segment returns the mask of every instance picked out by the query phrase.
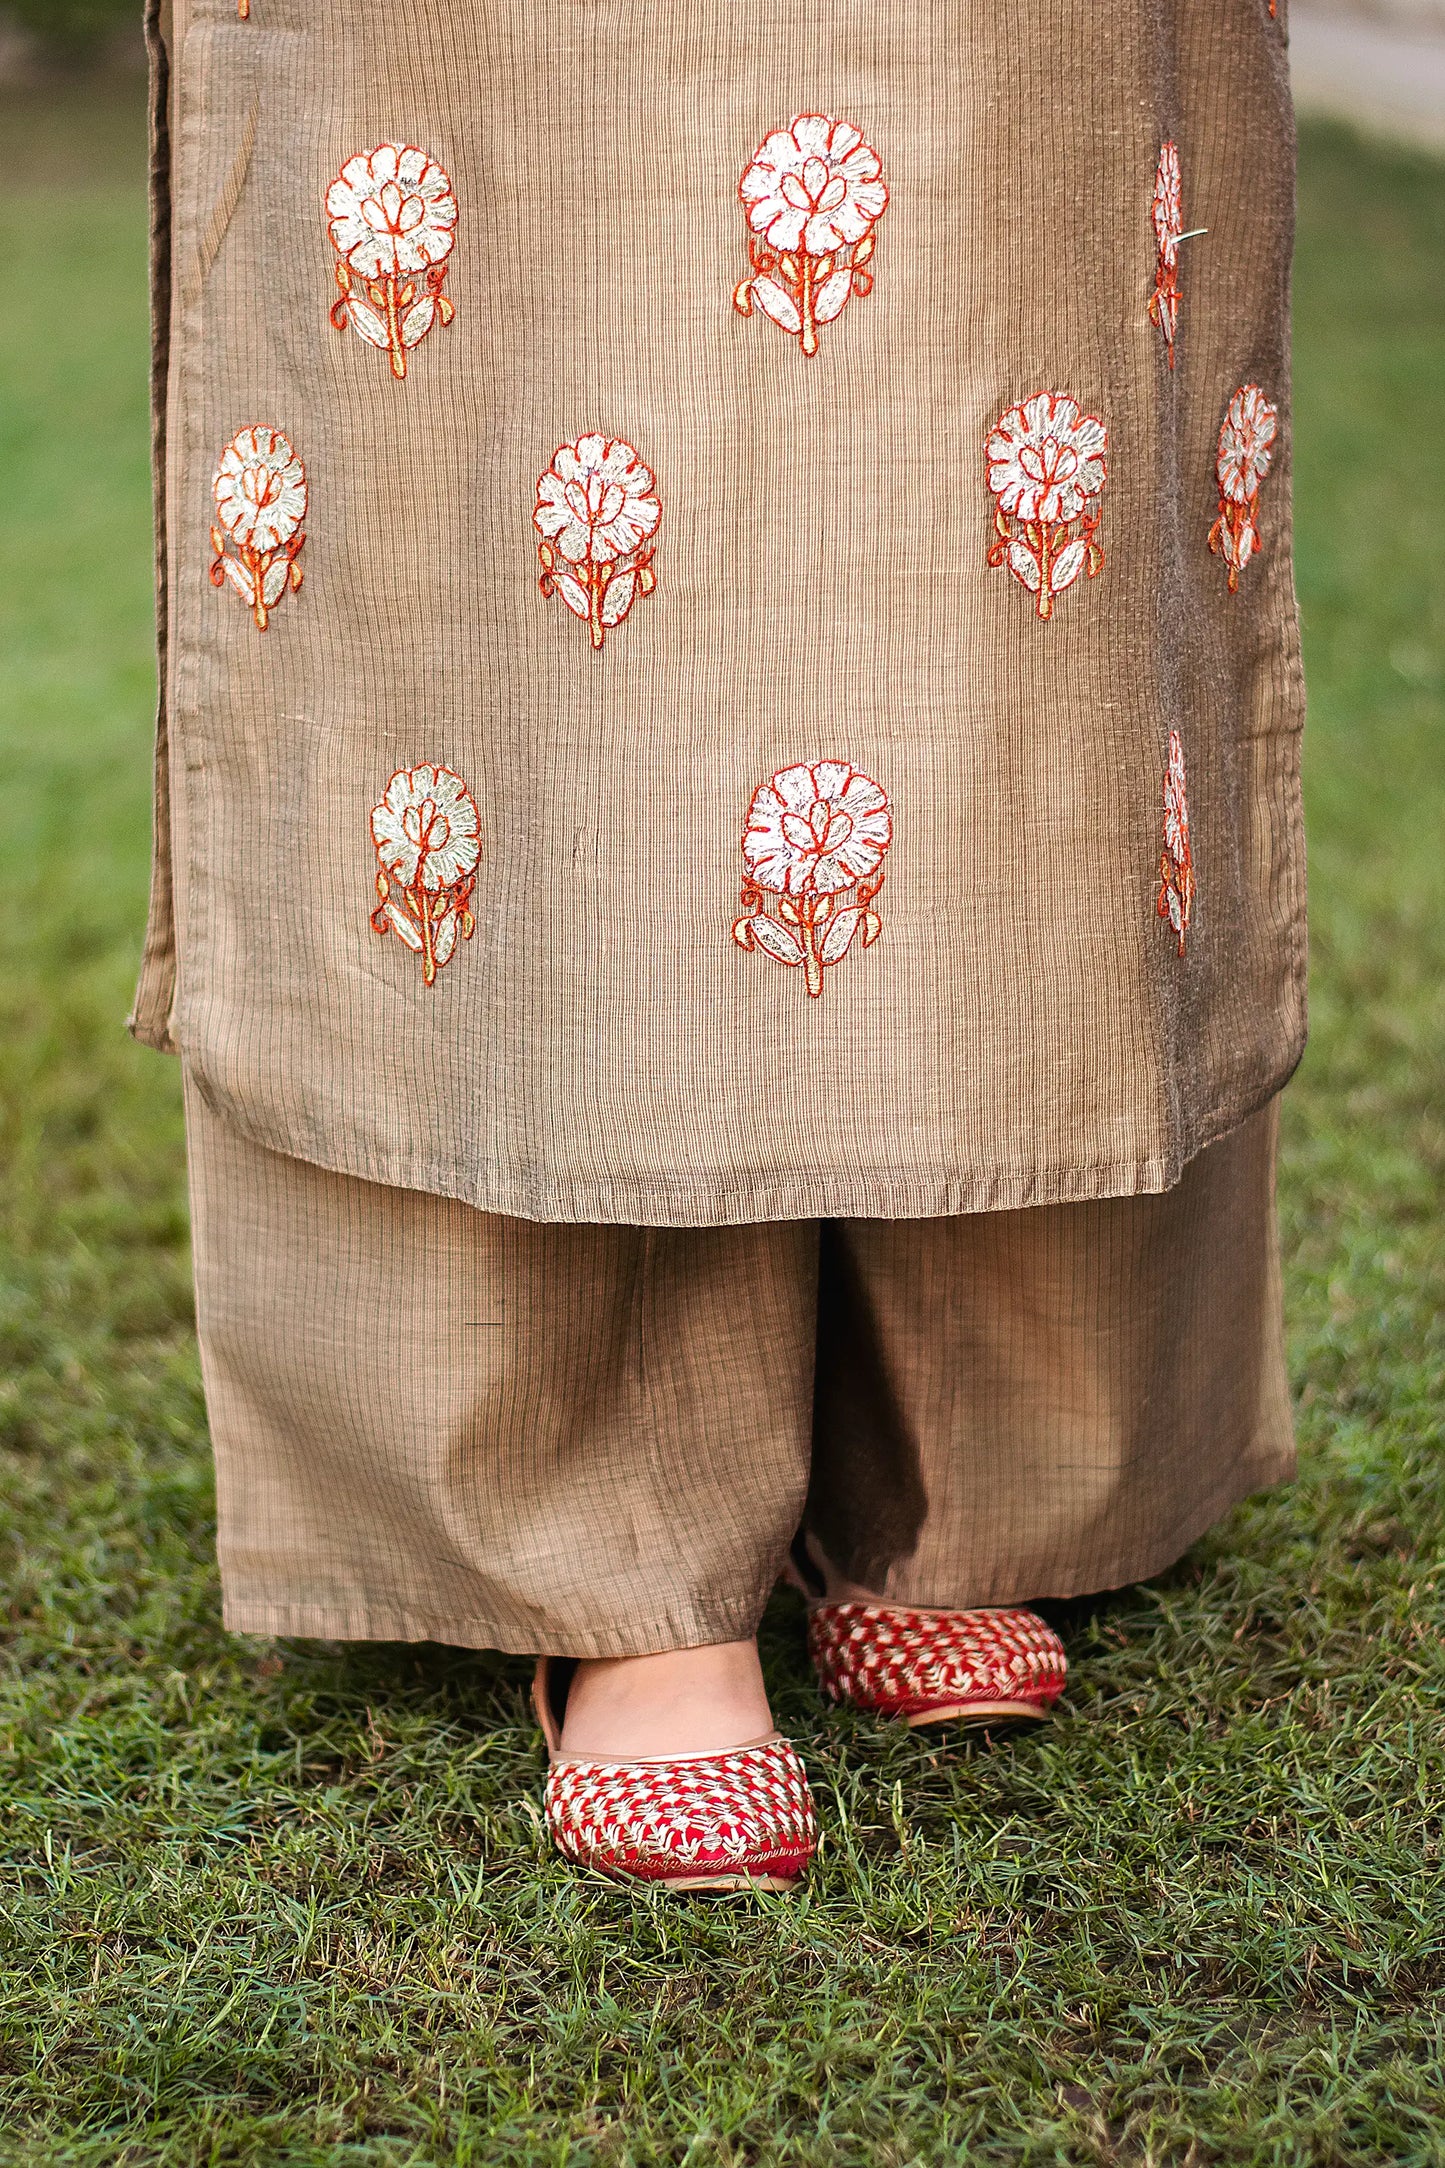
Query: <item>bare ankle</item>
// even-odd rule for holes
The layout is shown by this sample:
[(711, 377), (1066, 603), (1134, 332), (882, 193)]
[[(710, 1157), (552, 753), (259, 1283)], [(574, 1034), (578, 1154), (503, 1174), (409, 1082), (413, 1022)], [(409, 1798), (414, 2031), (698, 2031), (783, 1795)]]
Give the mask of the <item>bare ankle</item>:
[(561, 1743), (567, 1754), (625, 1757), (725, 1751), (767, 1735), (773, 1728), (755, 1640), (618, 1659), (593, 1659), (580, 1662), (569, 1690)]

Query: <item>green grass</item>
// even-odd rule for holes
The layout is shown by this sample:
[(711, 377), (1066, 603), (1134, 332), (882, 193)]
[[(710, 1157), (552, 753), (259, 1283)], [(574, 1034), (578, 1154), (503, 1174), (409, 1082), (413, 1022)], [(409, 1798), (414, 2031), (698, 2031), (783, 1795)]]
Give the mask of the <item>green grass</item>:
[(78, 98), (63, 110), (11, 109), (0, 430), (3, 855), (0, 1524), (0, 2160), (9, 2165), (646, 2164), (1170, 2163), (1441, 2163), (1445, 1599), (1441, 1577), (1445, 1131), (1445, 784), (1445, 173), (1430, 164), (1312, 131), (1305, 150), (1298, 345), (1300, 560), (1313, 698), (1307, 775), (1314, 858), (1315, 1040), (1287, 1104), (1284, 1206), (1305, 1476), (1295, 1490), (1248, 1505), (1161, 1582), (1071, 1615), (1069, 1708), (1047, 1736), (949, 1752), (815, 1705), (789, 1603), (768, 1624), (778, 1712), (807, 1754), (829, 1831), (819, 1872), (797, 1900), (680, 1905), (576, 1879), (549, 1856), (536, 1822), (542, 1758), (522, 1706), (523, 1666), (440, 1651), (236, 1642), (219, 1629), (204, 1421), (190, 1322), (176, 1070), (121, 1035), (144, 903), (150, 682), (142, 216), (133, 117)]

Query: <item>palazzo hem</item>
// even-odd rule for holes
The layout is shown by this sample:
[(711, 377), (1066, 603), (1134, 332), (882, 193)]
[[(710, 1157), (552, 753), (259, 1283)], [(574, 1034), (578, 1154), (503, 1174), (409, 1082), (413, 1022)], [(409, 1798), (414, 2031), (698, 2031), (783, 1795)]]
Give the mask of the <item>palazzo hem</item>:
[[(232, 1632), (257, 1636), (347, 1642), (431, 1642), (450, 1647), (524, 1657), (544, 1654), (583, 1659), (627, 1658), (749, 1639), (757, 1630), (766, 1604), (723, 1611), (674, 1612), (661, 1618), (630, 1620), (623, 1631), (530, 1635), (518, 1625), (494, 1621), (444, 1619), (399, 1607), (335, 1607), (226, 1598), (222, 1623)], [(1172, 1567), (1237, 1504), (1291, 1480), (1297, 1467), (1292, 1434), (1267, 1456), (1252, 1456), (1189, 1515), (1176, 1535), (1133, 1554), (1121, 1552), (1109, 1563), (1048, 1576), (1046, 1586), (1001, 1583), (950, 1589), (934, 1584), (911, 1586), (904, 1571), (879, 1601), (958, 1610), (1066, 1600), (1149, 1581)]]
[(734, 1615), (691, 1613), (628, 1622), (626, 1631), (529, 1635), (520, 1625), (431, 1617), (402, 1609), (367, 1607), (331, 1609), (318, 1605), (252, 1603), (227, 1598), (222, 1619), (228, 1631), (277, 1638), (311, 1639), (340, 1642), (432, 1642), (448, 1647), (526, 1657), (544, 1654), (580, 1658), (620, 1658), (746, 1640), (756, 1631), (762, 1608), (749, 1608)]

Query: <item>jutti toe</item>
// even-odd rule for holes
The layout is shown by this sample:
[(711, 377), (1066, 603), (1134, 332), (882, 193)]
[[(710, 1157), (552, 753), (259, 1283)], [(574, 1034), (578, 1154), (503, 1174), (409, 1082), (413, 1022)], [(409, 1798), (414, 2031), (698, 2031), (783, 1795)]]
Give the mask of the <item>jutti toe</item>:
[(1040, 1617), (1025, 1609), (930, 1610), (863, 1602), (821, 1602), (810, 1608), (808, 1626), (810, 1652), (823, 1689), (830, 1699), (921, 1727), (948, 1722), (981, 1723), (1044, 1719), (1050, 1715), (1064, 1688), (1068, 1664), (1061, 1641)]
[(550, 1751), (544, 1810), (547, 1828), (558, 1850), (572, 1862), (620, 1880), (643, 1882), (677, 1891), (785, 1890), (794, 1886), (808, 1868), (816, 1845), (816, 1814), (804, 1766), (790, 1741), (775, 1733), (726, 1751), (662, 1757), (621, 1758), (569, 1755), (561, 1751), (556, 1669), (545, 1657), (539, 1663), (532, 1697)]

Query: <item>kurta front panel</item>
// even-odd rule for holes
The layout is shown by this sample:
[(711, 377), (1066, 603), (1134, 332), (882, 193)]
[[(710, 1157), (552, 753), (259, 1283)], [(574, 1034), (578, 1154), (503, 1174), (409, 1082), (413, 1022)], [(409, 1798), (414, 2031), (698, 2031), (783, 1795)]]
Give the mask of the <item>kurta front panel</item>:
[(530, 1218), (692, 1224), (817, 1215), (927, 1215), (1158, 1189), (1280, 1086), (1302, 1046), (1303, 891), (1296, 760), (1302, 701), (1290, 567), (1287, 306), (1293, 159), (1282, 27), (1265, 0), (924, 0), (887, 10), (861, 0), (273, 0), (205, 0), (168, 35), (170, 171), (160, 176), (170, 358), (165, 394), (169, 804), (138, 1030), (184, 1051), (210, 1104), (259, 1142), (328, 1167)]

